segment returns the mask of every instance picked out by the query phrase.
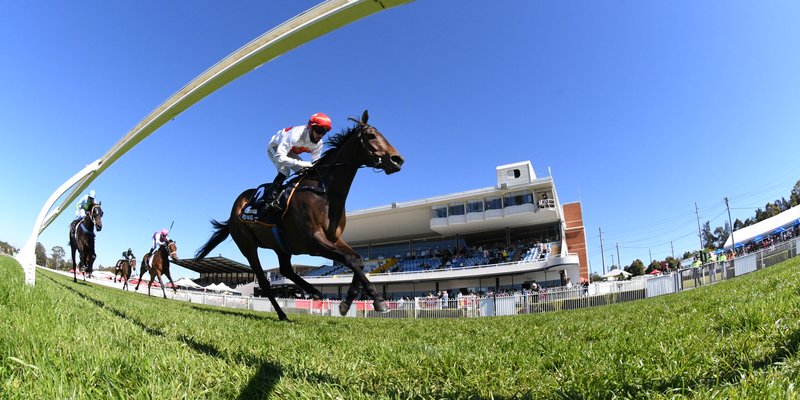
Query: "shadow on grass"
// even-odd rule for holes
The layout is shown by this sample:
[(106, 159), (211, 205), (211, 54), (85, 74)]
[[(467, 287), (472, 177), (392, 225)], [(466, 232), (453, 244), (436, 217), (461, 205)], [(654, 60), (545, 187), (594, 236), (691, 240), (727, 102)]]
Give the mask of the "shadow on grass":
[[(280, 365), (270, 361), (261, 360), (245, 356), (229, 357), (212, 344), (203, 343), (182, 334), (174, 339), (184, 343), (195, 352), (219, 359), (225, 362), (237, 362), (253, 367), (258, 366), (256, 373), (248, 382), (239, 395), (238, 399), (253, 399), (269, 397), (274, 387), (280, 380), (283, 374)], [(166, 333), (158, 329), (150, 327), (122, 311), (116, 309), (99, 300), (77, 290), (50, 277), (46, 277), (56, 284), (65, 288), (79, 297), (93, 303), (99, 308), (107, 311), (118, 317), (130, 322), (152, 336), (169, 337)], [(246, 315), (229, 312), (240, 317)], [(82, 284), (88, 287), (92, 285)], [(198, 308), (198, 310), (207, 311)]]
[(211, 313), (248, 319), (262, 321), (278, 321), (278, 319), (274, 317), (270, 316), (261, 316), (233, 311), (224, 310), (200, 307), (195, 305), (191, 305), (190, 308), (200, 312)]

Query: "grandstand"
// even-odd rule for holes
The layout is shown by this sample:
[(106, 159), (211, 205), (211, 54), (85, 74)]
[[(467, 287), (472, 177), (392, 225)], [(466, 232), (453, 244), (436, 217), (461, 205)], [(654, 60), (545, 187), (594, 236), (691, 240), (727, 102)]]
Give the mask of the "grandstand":
[[(580, 202), (562, 204), (559, 200), (552, 176), (537, 177), (530, 161), (497, 166), (495, 186), (351, 212), (347, 214), (347, 227), (342, 236), (363, 258), (370, 279), (387, 298), (415, 297), (443, 291), (479, 294), (523, 289), (535, 282), (541, 287), (557, 287), (588, 280), (588, 265)], [(333, 263), (302, 272), (303, 277), (330, 298), (343, 298), (353, 277), (346, 267)], [(286, 294), (296, 290), (292, 281), (273, 274), (272, 284), (281, 293)]]

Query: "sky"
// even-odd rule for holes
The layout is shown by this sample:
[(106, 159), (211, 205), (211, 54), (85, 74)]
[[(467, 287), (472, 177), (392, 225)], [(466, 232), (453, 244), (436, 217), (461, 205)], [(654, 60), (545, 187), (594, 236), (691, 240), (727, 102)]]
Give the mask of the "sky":
[[(368, 108), (371, 121), (406, 159), (402, 172), (389, 176), (363, 169), (356, 177), (346, 208), (352, 211), (496, 185), (495, 166), (530, 160), (538, 176), (552, 175), (560, 202), (581, 201), (591, 270), (597, 273), (613, 264), (660, 259), (699, 248), (697, 221), (721, 227), (727, 219), (724, 197), (729, 199), (733, 219), (753, 217), (756, 208), (788, 195), (800, 175), (800, 72), (800, 3), (792, 1), (502, 1), (420, 0), (364, 18), (301, 46), (226, 85), (170, 121), (123, 156), (91, 184), (104, 208), (104, 228), (97, 238), (98, 263), (111, 266), (129, 246), (137, 256), (150, 249), (152, 232), (172, 224), (180, 257), (189, 258), (211, 235), (210, 219), (227, 219), (233, 199), (243, 190), (273, 179), (276, 170), (264, 152), (270, 136), (282, 127), (303, 124), (313, 112), (330, 114), (336, 132), (351, 125), (346, 121)], [(151, 111), (201, 73), (254, 38), (315, 5), (315, 1), (165, 2), (86, 2), (0, 2), (0, 189), (0, 239), (20, 248), (31, 233), (38, 212), (57, 187), (106, 152)], [(49, 253), (53, 245), (68, 248), (67, 227), (75, 213), (71, 206), (38, 237)], [(230, 238), (211, 253), (245, 262)], [(295, 255), (295, 264), (321, 265), (325, 260)], [(272, 251), (260, 252), (264, 267), (278, 266)], [(173, 277), (197, 277), (196, 273), (176, 266)]]

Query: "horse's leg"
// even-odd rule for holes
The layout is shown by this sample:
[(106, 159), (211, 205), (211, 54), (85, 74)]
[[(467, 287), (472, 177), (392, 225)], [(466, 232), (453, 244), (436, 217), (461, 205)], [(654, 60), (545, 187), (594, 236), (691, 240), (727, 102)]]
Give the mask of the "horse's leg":
[(138, 288), (141, 282), (143, 276), (145, 272), (148, 269), (146, 265), (148, 259), (146, 254), (143, 258), (142, 264), (140, 268), (140, 275), (136, 286), (134, 290), (138, 292)]
[(319, 300), (322, 296), (321, 292), (297, 274), (293, 269), (291, 263), (291, 255), (286, 253), (276, 252), (279, 262), (279, 269), (281, 274), (292, 281), (299, 286), (306, 292), (312, 295), (315, 300)]
[(330, 242), (321, 230), (314, 234), (317, 243), (321, 245), (328, 254), (324, 256), (340, 262), (341, 262), (351, 269), (354, 275), (346, 300), (340, 304), (340, 314), (344, 315), (349, 309), (351, 303), (357, 293), (357, 286), (356, 282), (360, 282), (364, 290), (373, 300), (373, 304), (376, 311), (380, 312), (384, 312), (388, 310), (384, 299), (378, 293), (374, 285), (368, 279), (363, 271), (363, 262), (360, 255), (356, 252), (345, 242), (340, 240), (335, 243)]
[(244, 240), (234, 236), (234, 240), (242, 253), (248, 261), (249, 265), (256, 275), (260, 288), (267, 293), (266, 294), (281, 321), (288, 321), (288, 318), (277, 302), (271, 285), (264, 272), (259, 260), (257, 252), (258, 247), (252, 243), (246, 245), (235, 239)]
[(73, 281), (75, 283), (77, 283), (77, 266), (75, 256), (76, 248), (72, 246), (71, 247), (71, 253), (73, 268), (73, 274), (74, 272)]
[(171, 273), (168, 265), (163, 273), (168, 277), (169, 281), (172, 285), (173, 291), (175, 293), (177, 293), (177, 291), (174, 283), (172, 278), (171, 277)]
[(159, 283), (162, 289), (162, 292), (164, 299), (168, 299), (167, 298), (164, 285), (163, 282), (163, 280), (161, 276), (162, 274), (161, 275), (160, 273), (156, 275)]

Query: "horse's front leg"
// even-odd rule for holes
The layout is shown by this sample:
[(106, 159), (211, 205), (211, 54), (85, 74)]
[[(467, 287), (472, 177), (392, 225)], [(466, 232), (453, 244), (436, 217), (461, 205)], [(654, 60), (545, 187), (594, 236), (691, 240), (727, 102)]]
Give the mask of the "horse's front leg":
[(76, 250), (73, 246), (71, 249), (72, 264), (73, 266), (73, 272), (74, 276), (73, 277), (73, 282), (77, 284), (77, 271), (78, 267), (77, 267), (75, 255)]
[(353, 272), (353, 280), (351, 283), (346, 300), (340, 304), (340, 314), (345, 316), (349, 308), (357, 293), (358, 282), (360, 282), (366, 294), (373, 299), (374, 309), (379, 312), (386, 312), (388, 309), (384, 298), (379, 295), (375, 287), (368, 279), (363, 271), (363, 262), (360, 255), (355, 251), (343, 240), (339, 240), (335, 243), (330, 242), (322, 231), (318, 231), (314, 236), (318, 244), (322, 246), (325, 251), (321, 252), (324, 256), (343, 263)]

